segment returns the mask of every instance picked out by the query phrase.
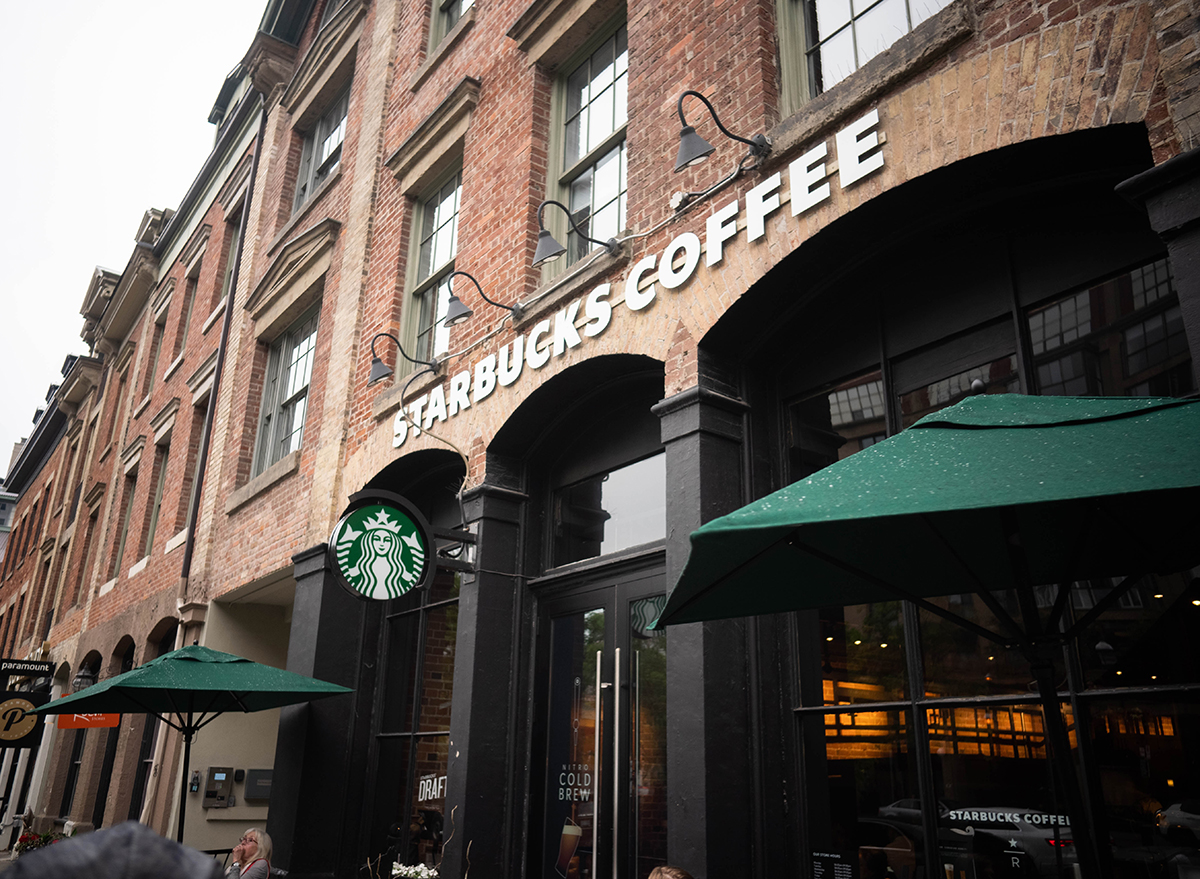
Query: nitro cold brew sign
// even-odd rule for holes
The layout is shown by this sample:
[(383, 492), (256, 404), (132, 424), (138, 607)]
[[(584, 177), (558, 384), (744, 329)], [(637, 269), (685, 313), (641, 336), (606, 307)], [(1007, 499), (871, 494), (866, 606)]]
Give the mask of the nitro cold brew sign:
[(359, 596), (379, 600), (396, 598), (427, 582), (435, 567), (431, 562), (431, 546), (428, 527), (420, 513), (404, 499), (387, 493), (360, 492), (351, 497), (351, 503), (333, 530), (328, 549), (332, 565), (344, 585)]
[[(537, 371), (554, 358), (603, 333), (611, 323), (614, 306), (622, 304), (629, 310), (637, 313), (649, 307), (659, 294), (659, 287), (673, 292), (681, 289), (693, 278), (703, 250), (706, 268), (722, 263), (725, 246), (739, 234), (739, 219), (744, 216), (746, 240), (751, 243), (765, 236), (767, 219), (783, 208), (783, 174), (777, 171), (746, 193), (744, 203), (736, 199), (712, 212), (705, 224), (705, 241), (691, 231), (680, 234), (659, 254), (650, 254), (637, 262), (624, 281), (622, 299), (612, 303), (613, 284), (605, 282), (548, 318), (536, 323), (530, 331), (476, 362), (473, 368), (451, 376), (448, 391), (440, 384), (399, 411), (394, 422), (393, 447), (402, 447), (410, 431), (416, 435), (488, 398), (497, 388), (515, 384), (526, 368)], [(873, 109), (835, 134), (838, 185), (844, 188), (883, 168), (884, 160), (880, 146), (878, 110)], [(833, 175), (828, 143), (823, 141), (790, 163), (787, 169), (791, 217), (798, 217), (830, 198)], [(657, 282), (642, 283), (657, 270)]]

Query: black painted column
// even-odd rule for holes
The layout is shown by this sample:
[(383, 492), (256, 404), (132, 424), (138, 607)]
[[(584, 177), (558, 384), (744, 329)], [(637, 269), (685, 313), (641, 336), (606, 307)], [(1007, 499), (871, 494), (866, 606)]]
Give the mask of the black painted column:
[(474, 875), (492, 877), (515, 875), (520, 855), (509, 846), (520, 828), (525, 808), (522, 785), (514, 784), (514, 759), (523, 752), (515, 728), (517, 695), (525, 689), (520, 643), (524, 612), (516, 573), (520, 544), (519, 516), (526, 496), (514, 490), (488, 484), (465, 494), (466, 518), (477, 535), (475, 581), (464, 575), (458, 606), (458, 623), (446, 793), (445, 844), (440, 876)]
[(1116, 190), (1130, 200), (1145, 207), (1152, 227), (1167, 243), (1175, 287), (1178, 293), (1186, 336), (1192, 356), (1193, 389), (1200, 389), (1200, 147), (1189, 151), (1119, 184)]
[[(667, 632), (668, 861), (691, 872), (698, 879), (732, 879), (750, 875), (755, 858), (755, 742), (749, 657), (752, 620), (739, 619), (673, 626)], [(745, 469), (744, 424), (747, 408), (730, 385), (706, 371), (698, 386), (662, 401), (653, 410), (660, 416), (666, 453), (667, 513), (666, 576), (669, 587), (677, 580), (689, 555), (689, 534), (703, 523), (743, 505), (742, 475)]]
[(274, 844), (273, 864), (290, 870), (292, 877), (355, 875), (363, 813), (365, 774), (374, 691), (379, 619), (379, 605), (357, 599), (335, 581), (326, 564), (326, 544), (321, 544), (294, 556), (296, 588), (286, 669), (356, 689), (354, 694), (336, 696), (281, 709), (267, 830)]

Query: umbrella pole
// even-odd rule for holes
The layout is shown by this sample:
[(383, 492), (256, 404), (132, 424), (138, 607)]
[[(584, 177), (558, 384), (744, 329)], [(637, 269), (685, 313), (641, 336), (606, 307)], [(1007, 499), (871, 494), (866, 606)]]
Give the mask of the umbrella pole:
[(184, 740), (184, 754), (180, 793), (179, 820), (177, 838), (178, 843), (183, 844), (187, 797), (188, 793), (188, 781), (190, 765), (190, 750), (193, 732), (192, 721), (192, 714), (189, 710), (188, 721), (183, 730)]

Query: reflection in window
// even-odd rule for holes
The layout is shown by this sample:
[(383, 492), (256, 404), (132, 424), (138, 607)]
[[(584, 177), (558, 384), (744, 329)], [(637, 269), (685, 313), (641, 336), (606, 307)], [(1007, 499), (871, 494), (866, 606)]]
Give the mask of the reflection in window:
[(1019, 392), (1016, 355), (1012, 354), (961, 372), (916, 389), (900, 397), (902, 425), (905, 429), (926, 415), (956, 403), (970, 395), (972, 383), (977, 380), (982, 381), (986, 387), (986, 392), (990, 394)]
[(812, 0), (806, 0), (810, 74), (814, 96), (832, 87), (948, 4), (949, 0)]
[(457, 222), (462, 190), (461, 172), (458, 172), (423, 204), (421, 210), (421, 231), (419, 240), (415, 291), (414, 298), (418, 313), (416, 333), (416, 359), (429, 360), (448, 351), (450, 330), (442, 322), (448, 312), (451, 291), (448, 279), (453, 270), (457, 246)]
[(822, 703), (827, 705), (885, 701), (903, 698), (907, 694), (903, 616), (901, 602), (893, 601), (853, 606), (822, 608), (819, 614), (822, 682)]
[(1097, 761), (1106, 768), (1099, 776), (1105, 819), (1118, 876), (1144, 875), (1145, 864), (1171, 864), (1180, 877), (1200, 874), (1200, 768), (1195, 759), (1195, 743), (1200, 732), (1200, 710), (1192, 699), (1176, 701), (1133, 697), (1121, 700), (1108, 700), (1094, 704), (1091, 711), (1091, 736)]
[(554, 492), (554, 564), (559, 565), (612, 553), (631, 547), (663, 539), (665, 535), (665, 454), (659, 454), (590, 478)]
[(659, 616), (665, 604), (666, 595), (632, 601), (630, 609), (631, 644), (633, 649), (631, 692), (632, 725), (634, 734), (631, 761), (635, 774), (633, 781), (636, 792), (633, 802), (635, 814), (634, 844), (638, 878), (646, 876), (653, 867), (665, 863), (667, 854), (666, 653), (667, 632), (663, 630), (650, 631), (647, 626)]
[(838, 383), (789, 406), (789, 450), (792, 481), (801, 479), (886, 437), (884, 392), (880, 370), (876, 369)]
[[(585, 235), (600, 240), (616, 237), (625, 226), (627, 176), (624, 131), (627, 123), (628, 63), (627, 31), (623, 25), (570, 74), (565, 81), (563, 184), (569, 191), (568, 200), (572, 218)], [(592, 245), (570, 228), (567, 241), (569, 260), (574, 261), (586, 254)]]
[(1026, 317), (1031, 349), (1036, 361), (1038, 393), (1051, 395), (1180, 396), (1190, 392), (1193, 386), (1191, 366), (1177, 295), (1173, 288), (1168, 260), (1159, 259), (1079, 291), (1071, 292), (1029, 310)]
[[(921, 609), (920, 623), (926, 695), (931, 698), (959, 696), (1022, 694), (1029, 693), (1032, 680), (1028, 660), (1015, 648), (1006, 648), (934, 613)], [(931, 603), (952, 611), (955, 615), (993, 632), (1002, 633), (1006, 630), (981, 598), (972, 592), (930, 599)], [(1022, 619), (1014, 591), (991, 593), (1004, 612), (1016, 620)], [(1050, 607), (1053, 603), (1054, 586), (1038, 594), (1038, 606)], [(1061, 680), (1066, 673), (1060, 656), (1056, 656), (1056, 673)]]
[(377, 743), (379, 751), (375, 815), (391, 817), (391, 825), (372, 828), (375, 851), (385, 851), (399, 863), (434, 865), (440, 862), (442, 845), (448, 833), (445, 799), (458, 612), (459, 576), (440, 570), (428, 588), (413, 591), (388, 604), (386, 663), (383, 678), (390, 684), (383, 699)]

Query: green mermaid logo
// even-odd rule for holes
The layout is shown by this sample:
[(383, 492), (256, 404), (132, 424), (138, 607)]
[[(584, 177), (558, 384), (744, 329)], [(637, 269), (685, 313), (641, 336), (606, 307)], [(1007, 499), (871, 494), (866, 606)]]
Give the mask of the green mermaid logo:
[(426, 552), (418, 528), (402, 510), (374, 503), (356, 510), (344, 519), (334, 535), (337, 562), (344, 579), (356, 591), (369, 598), (383, 600), (402, 596), (419, 583), (425, 570)]

